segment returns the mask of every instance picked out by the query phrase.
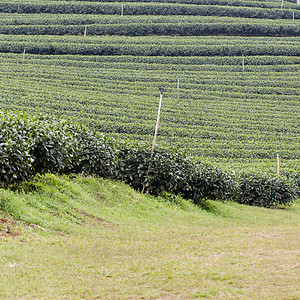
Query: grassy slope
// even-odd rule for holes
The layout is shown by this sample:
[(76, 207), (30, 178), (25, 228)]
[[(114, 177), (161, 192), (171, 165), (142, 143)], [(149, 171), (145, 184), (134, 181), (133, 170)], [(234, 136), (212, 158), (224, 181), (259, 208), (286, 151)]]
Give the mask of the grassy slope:
[[(1, 234), (10, 226), (10, 235), (0, 237), (0, 297), (30, 299), (34, 298), (53, 299), (75, 298), (124, 299), (184, 299), (197, 298), (294, 299), (299, 298), (297, 260), (299, 253), (299, 202), (286, 210), (271, 210), (228, 203), (210, 202), (210, 209), (204, 210), (182, 200), (179, 205), (170, 204), (162, 199), (138, 194), (124, 184), (93, 178), (72, 178), (49, 175), (35, 183), (39, 190), (28, 194), (0, 190), (2, 212), (0, 215), (3, 219), (0, 224)], [(41, 225), (46, 231), (27, 225), (23, 222)], [(23, 221), (12, 221), (11, 214)]]

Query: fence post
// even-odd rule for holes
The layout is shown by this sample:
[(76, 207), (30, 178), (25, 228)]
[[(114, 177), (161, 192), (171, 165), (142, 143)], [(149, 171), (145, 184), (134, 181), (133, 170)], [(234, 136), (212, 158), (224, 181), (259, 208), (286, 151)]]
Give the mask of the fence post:
[[(158, 111), (155, 132), (152, 144), (151, 152), (150, 156), (150, 160), (148, 168), (146, 177), (148, 177), (150, 171), (152, 159), (154, 151), (156, 140), (158, 132), (159, 125), (160, 119), (160, 114), (162, 102), (163, 95), (164, 89), (165, 88), (159, 87), (160, 93), (160, 98)], [(145, 188), (145, 183), (141, 192), (143, 195)]]
[(243, 73), (245, 70), (245, 66), (244, 55), (242, 55), (242, 69)]
[(279, 175), (280, 171), (280, 162), (279, 153), (277, 150), (277, 175)]
[(177, 96), (179, 99), (179, 94), (180, 84), (180, 80), (178, 75), (177, 78)]
[(26, 48), (24, 48), (22, 61), (24, 64), (25, 58)]

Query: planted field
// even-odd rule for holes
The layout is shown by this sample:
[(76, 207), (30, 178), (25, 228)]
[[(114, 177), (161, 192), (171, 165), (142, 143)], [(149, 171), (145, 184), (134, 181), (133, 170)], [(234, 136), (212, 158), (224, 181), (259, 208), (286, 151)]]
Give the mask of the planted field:
[(158, 143), (183, 149), (196, 160), (210, 161), (223, 167), (239, 170), (247, 168), (274, 173), (276, 169), (276, 151), (280, 152), (282, 170), (299, 170), (300, 116), (299, 93), (300, 40), (299, 5), (294, 1), (285, 1), (283, 9), (278, 1), (177, 0), (171, 1), (128, 1), (123, 3), (123, 10), (119, 1), (42, 1), (28, 0), (21, 3), (17, 1), (3, 1), (0, 5), (1, 18), (0, 25), (0, 83), (1, 89), (0, 104), (2, 108), (47, 113), (75, 119), (116, 137), (132, 140), (139, 140), (150, 144), (153, 136), (160, 85), (167, 89), (164, 96)]
[[(78, 119), (102, 131), (133, 140), (137, 139), (150, 142), (153, 134), (159, 93), (158, 86), (164, 86), (167, 90), (164, 97), (159, 141), (186, 149), (193, 156), (205, 158), (217, 162), (227, 161), (233, 164), (252, 164), (253, 160), (259, 161), (275, 165), (276, 150), (280, 151), (285, 167), (294, 168), (299, 158), (299, 116), (300, 112), (299, 99), (299, 66), (300, 60), (298, 56), (244, 56), (244, 73), (242, 69), (242, 56), (212, 56), (186, 57), (156, 56), (152, 57), (127, 55), (103, 56), (58, 55), (52, 56), (27, 54), (23, 63), (23, 54), (18, 54), (1, 54), (1, 73), (2, 107), (39, 112), (47, 112)], [(261, 52), (263, 47), (269, 51), (268, 42), (273, 42), (273, 49), (298, 50), (299, 39), (265, 38), (182, 38), (174, 40), (168, 37), (136, 38), (87, 38), (83, 42), (81, 37), (36, 37), (22, 42), (18, 37), (10, 37), (0, 36), (15, 46), (39, 49), (39, 44), (49, 47), (64, 49), (63, 45), (75, 49), (85, 46), (95, 52), (95, 47), (116, 47), (122, 49), (127, 46), (129, 52), (158, 49), (162, 52), (169, 50), (174, 51), (193, 47), (201, 51), (215, 50), (218, 46), (226, 51), (235, 51), (237, 40), (240, 48), (251, 50), (250, 45)], [(62, 39), (73, 43), (63, 44)], [(262, 41), (257, 47), (254, 41)], [(179, 95), (177, 88), (179, 77)]]
[[(299, 252), (299, 203), (295, 198), (299, 195), (300, 153), (300, 7), (295, 0), (284, 1), (200, 0), (174, 0), (118, 1), (2, 0), (0, 4), (0, 109), (9, 111), (1, 112), (1, 185), (12, 189), (0, 189), (0, 298), (56, 298), (147, 299), (206, 298), (299, 299), (297, 259)], [(175, 151), (157, 147), (153, 157), (149, 157), (159, 98), (159, 87), (165, 87), (157, 145), (179, 148), (188, 154), (188, 158)], [(68, 119), (85, 124), (109, 136), (147, 144), (140, 147), (117, 142), (77, 125), (70, 125)], [(122, 180), (140, 191), (146, 187), (147, 195), (135, 192), (125, 184), (97, 178), (74, 175), (84, 173)], [(244, 206), (233, 202), (215, 202), (210, 199), (231, 200), (245, 204), (286, 209), (271, 209)], [(281, 176), (255, 173), (276, 173), (277, 150), (280, 157)], [(57, 119), (27, 116), (19, 111), (34, 114), (54, 115)], [(51, 174), (32, 176), (49, 172), (72, 173), (72, 176)], [(151, 159), (152, 169), (146, 172)]]

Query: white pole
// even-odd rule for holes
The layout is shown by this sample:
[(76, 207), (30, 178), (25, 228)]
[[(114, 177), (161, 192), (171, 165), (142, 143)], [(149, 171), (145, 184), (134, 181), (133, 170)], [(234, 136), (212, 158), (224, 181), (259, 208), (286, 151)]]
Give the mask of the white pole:
[(242, 71), (244, 72), (245, 71), (244, 64), (244, 55), (242, 55)]
[(284, 0), (282, 0), (282, 4), (281, 7), (283, 10), (284, 6)]
[(177, 78), (177, 96), (179, 99), (179, 94), (180, 84), (180, 80), (178, 75)]
[(295, 20), (295, 11), (293, 11), (293, 23)]
[(154, 148), (155, 148), (155, 144), (158, 132), (159, 125), (160, 119), (161, 103), (162, 105), (163, 91), (164, 91), (163, 88), (160, 88), (160, 98), (158, 111), (157, 118), (156, 126), (155, 131), (154, 137), (152, 145), (151, 153), (151, 157), (153, 156)]
[(84, 36), (85, 37), (86, 37), (87, 31), (87, 25), (85, 25)]
[(280, 162), (279, 153), (277, 150), (277, 175), (279, 175), (280, 171)]
[(24, 62), (25, 58), (26, 49), (25, 47), (23, 53), (23, 57), (22, 61)]
[[(152, 159), (154, 151), (156, 140), (158, 132), (159, 125), (160, 119), (160, 114), (162, 102), (163, 94), (164, 89), (160, 87), (159, 89), (160, 91), (160, 98), (158, 111), (155, 132), (152, 144), (151, 153), (150, 158)], [(150, 160), (146, 176), (148, 177), (151, 166), (151, 160)], [(145, 188), (145, 184), (141, 192), (143, 195)]]
[(121, 16), (125, 15), (124, 14), (124, 6), (122, 1), (121, 8)]

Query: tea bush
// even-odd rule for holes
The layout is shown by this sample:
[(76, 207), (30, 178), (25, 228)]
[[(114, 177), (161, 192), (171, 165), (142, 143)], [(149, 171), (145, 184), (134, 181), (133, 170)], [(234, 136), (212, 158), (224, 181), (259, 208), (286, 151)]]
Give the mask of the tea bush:
[[(122, 180), (131, 185), (136, 189), (141, 190), (145, 186), (146, 190), (151, 194), (157, 195), (166, 191), (175, 194), (179, 194), (190, 190), (189, 179), (195, 167), (193, 164), (180, 153), (173, 149), (168, 150), (164, 149), (156, 148), (152, 159), (150, 156), (151, 149), (145, 146), (135, 147), (126, 146), (118, 152), (119, 162), (117, 173), (117, 179)], [(148, 176), (147, 173), (150, 162), (151, 164)]]
[(59, 120), (49, 117), (39, 116), (35, 117), (1, 111), (0, 116), (0, 184), (5, 187), (28, 180), (34, 175), (48, 172), (69, 173), (84, 173), (123, 181), (140, 191), (145, 187), (146, 192), (155, 195), (170, 193), (190, 199), (197, 204), (202, 204), (206, 199), (219, 200), (233, 200), (243, 204), (270, 207), (282, 206), (291, 203), (296, 196), (296, 178), (293, 184), (281, 177), (272, 177), (249, 173), (235, 175), (206, 164), (197, 164), (191, 161), (182, 153), (174, 149), (156, 148), (151, 158), (150, 149), (147, 145), (131, 145), (108, 138), (83, 126), (75, 125), (65, 120)]
[(26, 127), (24, 120), (13, 115), (8, 116), (4, 117), (3, 114), (0, 114), (0, 182), (5, 185), (26, 180), (30, 174), (32, 169), (33, 158), (30, 154), (30, 135)]
[(276, 207), (281, 205), (285, 205), (291, 202), (296, 196), (296, 191), (295, 187), (287, 182), (287, 181), (280, 177), (271, 176), (248, 173), (240, 174), (239, 181), (240, 181), (239, 188), (237, 195), (236, 202), (243, 204), (259, 206), (268, 207)]
[(77, 132), (78, 150), (76, 156), (73, 161), (73, 167), (70, 171), (78, 173), (82, 172), (86, 174), (95, 175), (103, 177), (113, 177), (115, 173), (116, 164), (117, 164), (116, 158), (117, 144), (113, 140), (106, 137), (102, 135), (87, 129), (81, 128), (81, 131)]

